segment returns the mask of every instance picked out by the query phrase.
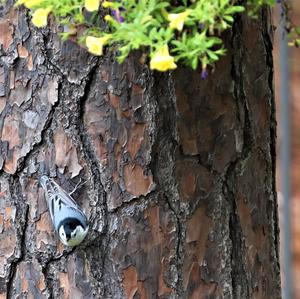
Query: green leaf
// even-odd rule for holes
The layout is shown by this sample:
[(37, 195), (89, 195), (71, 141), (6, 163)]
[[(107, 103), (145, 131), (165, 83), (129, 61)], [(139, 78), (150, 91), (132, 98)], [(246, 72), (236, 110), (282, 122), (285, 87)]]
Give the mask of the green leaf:
[(234, 19), (233, 17), (229, 15), (226, 15), (222, 17), (228, 22), (231, 23), (233, 23)]
[(245, 8), (242, 6), (232, 6), (230, 7), (225, 10), (225, 14), (233, 14), (243, 12), (245, 11)]

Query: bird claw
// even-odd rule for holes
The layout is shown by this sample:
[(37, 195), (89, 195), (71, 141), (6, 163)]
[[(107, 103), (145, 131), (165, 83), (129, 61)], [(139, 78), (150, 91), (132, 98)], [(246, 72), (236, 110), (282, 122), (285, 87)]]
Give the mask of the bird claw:
[(73, 190), (69, 193), (70, 196), (79, 188), (84, 185), (87, 181), (82, 182), (82, 181), (81, 177), (78, 182), (75, 186)]

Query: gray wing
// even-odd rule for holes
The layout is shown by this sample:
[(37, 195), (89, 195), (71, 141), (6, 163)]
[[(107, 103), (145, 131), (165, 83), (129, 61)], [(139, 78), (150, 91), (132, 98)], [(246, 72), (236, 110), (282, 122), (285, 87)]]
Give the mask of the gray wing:
[(55, 190), (55, 192), (60, 198), (63, 204), (67, 206), (80, 209), (79, 205), (75, 202), (73, 198), (63, 189), (54, 181), (50, 179), (51, 182), (54, 190)]
[(57, 230), (60, 222), (64, 219), (69, 217), (80, 218), (83, 222), (87, 223), (86, 217), (79, 206), (67, 192), (63, 189), (53, 180), (46, 176), (41, 176), (41, 184), (45, 190), (45, 192), (51, 217), (56, 230)]
[(50, 215), (52, 209), (53, 218), (53, 222), (56, 229), (57, 231), (59, 227), (59, 225), (64, 219), (69, 218), (75, 218), (81, 221), (83, 225), (87, 225), (87, 220), (85, 215), (77, 204), (75, 205), (69, 205), (69, 201), (67, 201), (71, 199), (66, 200), (65, 196), (61, 196), (61, 194), (60, 194), (50, 203), (52, 203), (52, 207), (48, 209), (50, 209)]

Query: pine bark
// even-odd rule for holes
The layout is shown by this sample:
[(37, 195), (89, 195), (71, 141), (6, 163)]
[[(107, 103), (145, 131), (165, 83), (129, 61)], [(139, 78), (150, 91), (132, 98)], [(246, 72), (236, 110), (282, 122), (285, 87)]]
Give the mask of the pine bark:
[[(14, 9), (9, 0), (0, 11), (0, 226), (0, 298), (124, 298), (128, 299), (173, 298), (280, 298), (277, 203), (275, 187), (275, 148), (276, 128), (273, 87), (272, 38), (269, 12), (264, 9), (256, 20), (243, 16), (236, 19), (233, 29), (223, 36), (228, 51), (211, 72), (207, 79), (201, 80), (199, 73), (182, 67), (171, 73), (150, 72), (147, 66), (140, 63), (140, 53), (134, 53), (121, 66), (116, 62), (114, 54), (108, 51), (102, 58), (93, 57), (83, 48), (70, 41), (61, 42), (55, 24), (39, 31), (31, 25), (30, 18), (24, 9)], [(71, 191), (80, 178), (86, 182), (73, 196), (88, 214), (90, 230), (86, 240), (74, 249), (63, 247), (53, 230), (43, 192), (37, 181), (42, 173), (51, 176), (64, 188)]]

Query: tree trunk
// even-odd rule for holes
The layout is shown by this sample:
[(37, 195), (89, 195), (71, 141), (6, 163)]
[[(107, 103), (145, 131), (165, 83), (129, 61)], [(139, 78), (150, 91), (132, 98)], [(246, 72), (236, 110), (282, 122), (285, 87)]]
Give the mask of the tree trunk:
[[(172, 73), (149, 72), (148, 67), (139, 63), (139, 53), (135, 53), (121, 65), (115, 62), (115, 56), (108, 52), (102, 59), (94, 57), (72, 42), (61, 42), (55, 26), (41, 30), (34, 29), (24, 9), (13, 9), (9, 1), (1, 12), (0, 27), (0, 113), (0, 298), (131, 298), (135, 299), (166, 298), (280, 298), (277, 207), (275, 187), (275, 132), (271, 30), (268, 10), (264, 10), (256, 21), (243, 16), (237, 19), (232, 30), (224, 36), (228, 51), (205, 81), (201, 80), (199, 73), (180, 67)], [(81, 177), (86, 182), (83, 187), (76, 191), (74, 197), (87, 213), (90, 225), (89, 235), (81, 245), (73, 249), (62, 246), (54, 232), (42, 190), (37, 181), (42, 173), (51, 176), (65, 189), (70, 191)]]

